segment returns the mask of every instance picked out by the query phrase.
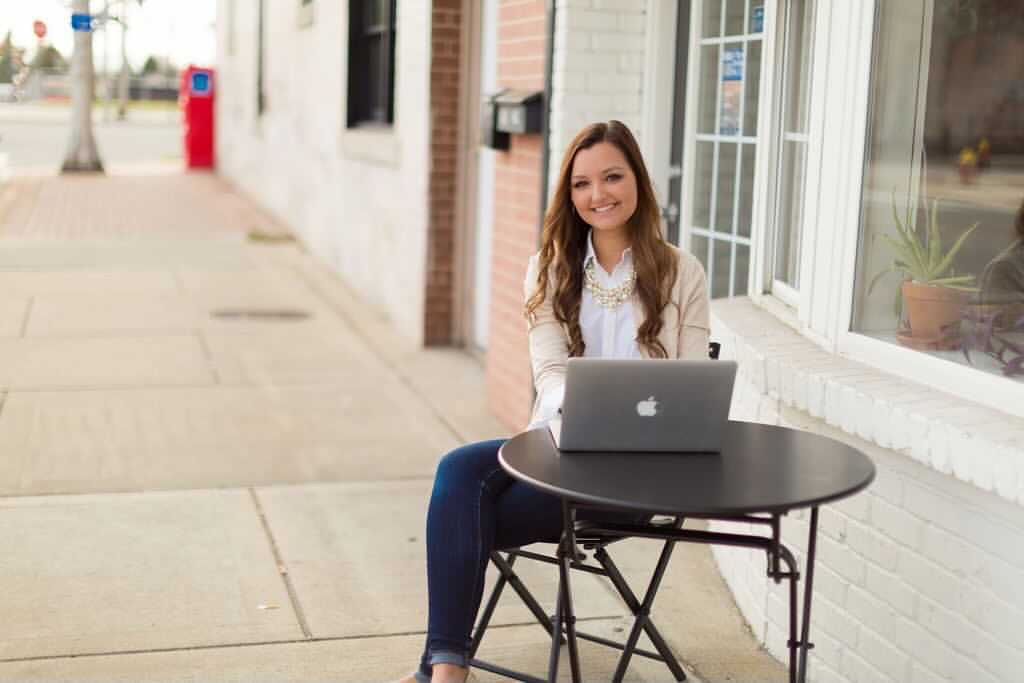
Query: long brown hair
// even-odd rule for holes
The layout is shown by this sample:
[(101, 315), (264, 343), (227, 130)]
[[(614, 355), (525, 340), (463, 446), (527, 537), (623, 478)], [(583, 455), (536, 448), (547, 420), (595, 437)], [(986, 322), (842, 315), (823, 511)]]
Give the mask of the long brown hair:
[(571, 178), (573, 163), (578, 152), (602, 142), (614, 144), (625, 156), (635, 177), (637, 186), (637, 208), (627, 222), (636, 277), (636, 292), (646, 316), (638, 330), (637, 341), (653, 358), (665, 358), (668, 352), (657, 338), (663, 326), (661, 312), (669, 302), (678, 267), (677, 259), (662, 235), (659, 210), (653, 187), (636, 141), (629, 129), (618, 120), (589, 124), (577, 134), (568, 147), (561, 164), (556, 187), (544, 218), (539, 264), (537, 289), (526, 303), (525, 314), (532, 322), (536, 310), (547, 298), (549, 286), (553, 289), (552, 302), (554, 317), (568, 329), (569, 356), (583, 356), (585, 347), (579, 322), (583, 282), (583, 263), (587, 250), (587, 237), (590, 227), (573, 209), (571, 198)]

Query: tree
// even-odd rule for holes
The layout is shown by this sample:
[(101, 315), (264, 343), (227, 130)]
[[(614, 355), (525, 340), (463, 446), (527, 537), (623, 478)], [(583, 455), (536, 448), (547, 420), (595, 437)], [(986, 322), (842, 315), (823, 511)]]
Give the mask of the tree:
[(62, 71), (67, 69), (67, 61), (55, 47), (50, 44), (39, 49), (32, 61), (31, 66), (35, 68), (58, 70)]
[(11, 83), (17, 70), (16, 60), (17, 50), (13, 44), (11, 33), (9, 30), (0, 46), (0, 83)]
[[(94, 73), (92, 51), (92, 31), (75, 31), (73, 52), (71, 66), (71, 85), (72, 103), (71, 136), (67, 153), (61, 169), (63, 173), (74, 172), (103, 172), (103, 166), (98, 153), (92, 126), (92, 105), (94, 97)], [(90, 0), (72, 0), (72, 13), (90, 15)]]
[(156, 57), (151, 55), (146, 60), (142, 68), (141, 73), (144, 76), (161, 72), (160, 71), (160, 64)]

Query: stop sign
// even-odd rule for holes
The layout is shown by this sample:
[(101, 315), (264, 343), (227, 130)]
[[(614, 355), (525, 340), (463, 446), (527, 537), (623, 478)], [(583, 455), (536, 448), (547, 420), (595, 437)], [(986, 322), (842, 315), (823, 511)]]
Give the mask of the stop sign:
[(35, 35), (40, 39), (44, 38), (46, 34), (47, 28), (44, 22), (36, 19), (33, 23), (33, 27)]

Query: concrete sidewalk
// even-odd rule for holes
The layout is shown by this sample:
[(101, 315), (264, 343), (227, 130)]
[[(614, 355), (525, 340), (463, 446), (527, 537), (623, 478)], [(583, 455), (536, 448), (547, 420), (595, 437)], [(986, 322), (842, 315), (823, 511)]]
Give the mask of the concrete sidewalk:
[[(0, 205), (0, 435), (0, 681), (387, 681), (411, 671), (422, 647), (426, 613), (423, 535), (425, 506), (437, 457), (458, 444), (505, 433), (483, 406), (483, 372), (475, 359), (456, 350), (418, 350), (395, 336), (387, 322), (292, 241), (252, 242), (248, 230), (278, 235), (283, 229), (216, 179), (202, 174), (137, 177), (15, 179), (4, 192), (6, 210)], [(783, 681), (783, 668), (756, 646), (704, 547), (679, 546), (654, 615), (697, 681)], [(544, 672), (546, 635), (510, 595), (499, 609), (481, 654), (512, 667)], [(611, 589), (586, 575), (574, 582), (580, 615), (589, 630), (622, 639), (630, 622)], [(650, 574), (658, 547), (633, 540), (616, 545), (614, 554), (638, 589)], [(586, 681), (610, 679), (615, 657), (602, 647), (582, 645)], [(548, 610), (553, 609), (555, 571), (542, 565), (522, 571)], [(628, 680), (668, 681), (667, 670), (657, 662), (635, 659)], [(109, 197), (150, 192), (124, 212), (110, 212)]]

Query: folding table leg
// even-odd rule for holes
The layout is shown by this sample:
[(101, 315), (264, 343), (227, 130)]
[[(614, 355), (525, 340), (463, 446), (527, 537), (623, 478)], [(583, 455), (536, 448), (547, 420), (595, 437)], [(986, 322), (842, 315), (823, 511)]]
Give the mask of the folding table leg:
[(562, 632), (562, 602), (563, 594), (560, 585), (556, 595), (556, 601), (554, 613), (552, 617), (552, 623), (554, 631), (551, 638), (551, 646), (549, 658), (548, 677), (549, 683), (556, 683), (558, 674), (560, 651), (560, 636)]
[(807, 671), (807, 653), (813, 646), (809, 641), (810, 613), (813, 587), (814, 569), (816, 550), (816, 540), (819, 508), (816, 506), (811, 509), (808, 537), (808, 547), (806, 561), (803, 612), (801, 625), (800, 648), (798, 679), (799, 683), (805, 683)]
[[(611, 557), (604, 548), (599, 548), (595, 553), (595, 557), (604, 569), (608, 577), (638, 622), (641, 614), (641, 603), (628, 584)], [(681, 682), (687, 679), (686, 675), (674, 654), (649, 616), (643, 620), (642, 627), (668, 667), (676, 681)]]
[[(673, 542), (666, 542), (663, 548), (654, 573), (639, 609), (624, 650), (613, 678), (614, 683), (620, 683), (624, 677), (641, 631), (649, 625), (653, 626), (650, 621), (650, 611), (652, 606), (675, 545)], [(666, 664), (675, 658), (666, 657)], [(685, 679), (685, 673), (683, 675), (681, 680)], [(673, 675), (678, 675), (674, 670)], [(665, 645), (663, 640), (661, 645)]]

